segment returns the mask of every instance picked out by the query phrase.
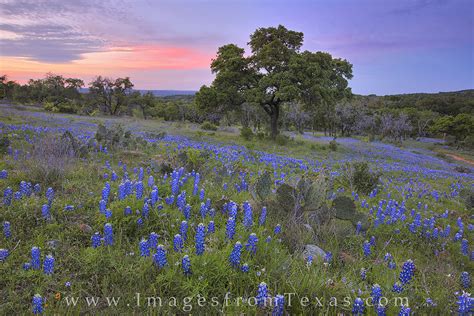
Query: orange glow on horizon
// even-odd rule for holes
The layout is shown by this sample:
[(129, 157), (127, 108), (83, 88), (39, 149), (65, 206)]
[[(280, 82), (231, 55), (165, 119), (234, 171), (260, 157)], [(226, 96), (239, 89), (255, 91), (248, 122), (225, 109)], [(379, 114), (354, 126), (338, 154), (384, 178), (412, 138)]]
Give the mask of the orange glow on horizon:
[(155, 45), (136, 45), (138, 46), (118, 47), (112, 47), (103, 51), (82, 54), (80, 59), (65, 63), (55, 63), (36, 61), (28, 58), (0, 56), (0, 74), (7, 74), (9, 78), (22, 84), (26, 83), (31, 78), (40, 78), (49, 72), (62, 75), (68, 77), (75, 77), (85, 79), (89, 79), (98, 75), (109, 76), (130, 76), (132, 72), (168, 70), (180, 70), (209, 69), (210, 62), (214, 55), (212, 54), (185, 47), (175, 47)]

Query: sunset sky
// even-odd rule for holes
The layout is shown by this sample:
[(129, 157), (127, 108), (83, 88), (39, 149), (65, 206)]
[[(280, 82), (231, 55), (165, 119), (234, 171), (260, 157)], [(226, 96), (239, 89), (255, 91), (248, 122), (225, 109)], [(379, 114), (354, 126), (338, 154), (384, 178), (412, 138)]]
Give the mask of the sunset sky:
[(380, 95), (398, 93), (451, 91), (474, 88), (474, 0), (397, 1), (365, 0), (288, 1), (270, 0), (195, 1), (109, 0), (54, 0), (48, 1), (0, 0), (0, 72), (21, 83), (31, 78), (38, 78), (49, 72), (81, 78), (88, 82), (96, 75), (129, 76), (137, 89), (182, 89), (197, 90), (201, 85), (210, 83), (213, 77), (208, 66), (218, 47), (228, 43), (234, 43), (246, 48), (249, 36), (256, 28), (283, 24), (289, 29), (305, 32), (304, 50), (329, 52), (335, 56), (348, 59), (353, 65), (354, 79), (349, 83), (355, 93)]

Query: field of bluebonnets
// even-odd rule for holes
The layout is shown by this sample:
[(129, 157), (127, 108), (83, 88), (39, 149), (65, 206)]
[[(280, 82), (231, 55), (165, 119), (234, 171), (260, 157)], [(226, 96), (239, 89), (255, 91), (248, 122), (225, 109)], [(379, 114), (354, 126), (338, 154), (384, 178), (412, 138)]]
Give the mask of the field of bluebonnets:
[(185, 124), (61, 115), (4, 106), (0, 109), (1, 188), (0, 220), (4, 229), (0, 241), (0, 315), (31, 313), (60, 314), (202, 313), (295, 314), (413, 315), (470, 314), (473, 310), (472, 290), (473, 252), (473, 200), (474, 168), (449, 162), (433, 152), (430, 145), (409, 143), (403, 147), (360, 139), (337, 139), (338, 145), (331, 151), (327, 138), (308, 135), (298, 136), (283, 147), (256, 140), (244, 142), (230, 131), (204, 132)]

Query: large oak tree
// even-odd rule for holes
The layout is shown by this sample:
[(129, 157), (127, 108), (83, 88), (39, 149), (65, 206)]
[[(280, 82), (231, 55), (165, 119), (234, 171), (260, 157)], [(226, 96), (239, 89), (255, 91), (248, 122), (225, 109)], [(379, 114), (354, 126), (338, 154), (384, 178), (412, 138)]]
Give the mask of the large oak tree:
[(303, 104), (310, 111), (317, 107), (332, 106), (339, 100), (351, 93), (347, 80), (352, 78), (352, 65), (345, 60), (334, 58), (328, 53), (318, 52), (300, 51), (303, 41), (303, 33), (289, 30), (280, 24), (278, 27), (259, 28), (250, 37), (249, 45), (252, 53), (245, 57), (245, 50), (234, 44), (224, 45), (218, 49), (216, 58), (212, 60), (211, 69), (216, 76), (210, 87), (203, 86), (197, 94), (196, 102), (200, 108), (211, 109), (215, 111), (224, 111), (238, 109), (245, 103), (253, 104), (262, 108), (270, 117), (271, 134), (274, 139), (278, 133), (278, 125), (283, 103), (290, 101), (297, 101)]

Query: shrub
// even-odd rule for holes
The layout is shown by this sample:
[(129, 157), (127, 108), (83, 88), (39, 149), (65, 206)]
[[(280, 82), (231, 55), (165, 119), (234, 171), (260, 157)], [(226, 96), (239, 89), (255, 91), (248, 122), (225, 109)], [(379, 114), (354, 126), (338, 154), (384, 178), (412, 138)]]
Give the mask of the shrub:
[(29, 156), (23, 160), (24, 169), (32, 182), (40, 183), (45, 186), (58, 187), (66, 176), (74, 163), (75, 153), (71, 140), (66, 137), (48, 135), (39, 139), (33, 146)]
[(254, 134), (251, 129), (247, 127), (242, 127), (240, 131), (240, 136), (246, 140), (251, 140), (253, 138)]
[(204, 130), (216, 131), (217, 130), (217, 126), (214, 124), (208, 121), (206, 121), (201, 124), (200, 128)]
[(371, 171), (367, 162), (355, 162), (351, 163), (347, 163), (343, 166), (342, 171), (342, 182), (350, 187), (352, 191), (364, 194), (368, 194), (377, 187), (379, 181), (380, 173)]
[(338, 145), (335, 139), (334, 139), (330, 141), (328, 146), (331, 151), (336, 151), (337, 149), (337, 145)]
[(276, 136), (275, 141), (278, 145), (283, 146), (287, 145), (290, 140), (290, 138), (289, 137), (285, 135), (280, 134)]
[(11, 143), (9, 139), (5, 134), (1, 139), (0, 137), (0, 153), (2, 154), (6, 154)]

